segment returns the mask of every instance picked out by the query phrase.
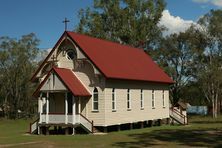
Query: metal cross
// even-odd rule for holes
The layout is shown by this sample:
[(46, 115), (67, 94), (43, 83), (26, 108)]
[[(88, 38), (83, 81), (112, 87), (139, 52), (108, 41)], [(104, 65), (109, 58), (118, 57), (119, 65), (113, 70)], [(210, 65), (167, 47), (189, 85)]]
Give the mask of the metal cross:
[(63, 22), (65, 25), (65, 31), (67, 31), (67, 23), (70, 22), (66, 17), (65, 20)]
[(57, 61), (57, 59), (55, 55), (54, 54), (51, 58), (53, 63)]
[(51, 67), (56, 66), (57, 68), (56, 64), (57, 60), (57, 58), (54, 54), (51, 58), (52, 59), (51, 64), (50, 62)]

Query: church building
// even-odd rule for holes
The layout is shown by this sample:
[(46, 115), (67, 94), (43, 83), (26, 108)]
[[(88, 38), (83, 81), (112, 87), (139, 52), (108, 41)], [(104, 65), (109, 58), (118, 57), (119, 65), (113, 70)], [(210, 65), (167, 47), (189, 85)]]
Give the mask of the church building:
[(169, 87), (173, 82), (171, 78), (141, 49), (135, 48), (128, 46), (72, 32), (65, 31), (60, 38), (51, 51), (33, 75), (32, 81), (39, 83), (33, 95), (38, 99), (38, 108), (39, 118), (30, 125), (30, 132), (40, 134), (48, 134), (53, 131), (63, 131), (67, 134), (75, 134), (81, 129), (88, 133), (92, 133), (96, 131), (102, 131), (106, 132), (110, 127), (115, 127), (119, 130), (127, 127), (132, 129), (135, 123), (143, 126), (154, 121), (158, 121), (169, 118)]

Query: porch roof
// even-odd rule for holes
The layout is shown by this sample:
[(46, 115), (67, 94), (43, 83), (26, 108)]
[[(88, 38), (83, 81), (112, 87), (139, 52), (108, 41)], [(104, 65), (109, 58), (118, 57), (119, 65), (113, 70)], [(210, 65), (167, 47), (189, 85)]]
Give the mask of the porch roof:
[(81, 82), (73, 72), (73, 71), (69, 69), (53, 67), (48, 73), (44, 80), (41, 82), (39, 86), (34, 93), (34, 96), (36, 96), (39, 92), (41, 88), (45, 83), (53, 71), (56, 74), (61, 81), (66, 87), (74, 96), (91, 96), (90, 92), (87, 89)]

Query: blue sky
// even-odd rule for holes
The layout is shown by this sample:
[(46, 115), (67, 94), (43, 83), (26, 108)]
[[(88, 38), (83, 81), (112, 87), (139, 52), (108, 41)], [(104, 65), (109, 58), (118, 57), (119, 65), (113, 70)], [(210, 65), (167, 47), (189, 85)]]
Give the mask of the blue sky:
[[(18, 38), (25, 34), (29, 33), (34, 32), (41, 41), (39, 47), (40, 48), (52, 48), (64, 30), (64, 25), (62, 22), (66, 16), (70, 21), (68, 25), (68, 30), (73, 30), (75, 25), (77, 25), (79, 20), (78, 15), (79, 9), (84, 8), (88, 6), (92, 6), (94, 0), (0, 0), (0, 36), (8, 36), (14, 38)], [(183, 26), (183, 23), (187, 24), (194, 23), (198, 18), (206, 13), (211, 9), (218, 9), (222, 8), (222, 0), (166, 0), (167, 4), (166, 10), (164, 13), (165, 16), (162, 24), (165, 25), (166, 22), (170, 26), (172, 30), (176, 30), (175, 24), (177, 23)], [(180, 27), (177, 31), (178, 31), (184, 27)], [(170, 25), (169, 22), (173, 22)]]

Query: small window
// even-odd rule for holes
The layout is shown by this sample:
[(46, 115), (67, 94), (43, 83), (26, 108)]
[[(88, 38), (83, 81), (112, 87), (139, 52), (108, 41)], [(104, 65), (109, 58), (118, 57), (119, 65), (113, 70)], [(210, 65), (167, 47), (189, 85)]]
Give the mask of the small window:
[(98, 111), (99, 104), (98, 99), (98, 91), (96, 87), (93, 92), (93, 99), (92, 104), (93, 102), (92, 107), (93, 105), (93, 111)]
[(164, 89), (162, 92), (162, 95), (163, 107), (165, 107), (165, 98)]
[(152, 108), (155, 108), (155, 93), (153, 89), (152, 92)]
[(143, 90), (141, 88), (140, 99), (140, 103), (141, 109), (144, 109), (144, 97)]
[(115, 111), (116, 111), (116, 102), (115, 89), (113, 87), (112, 92), (112, 110)]
[(127, 92), (127, 109), (130, 110), (131, 108), (131, 102), (130, 89), (128, 89)]
[(67, 59), (72, 60), (76, 59), (77, 56), (75, 51), (71, 49), (69, 49), (69, 51), (68, 49), (66, 53)]

